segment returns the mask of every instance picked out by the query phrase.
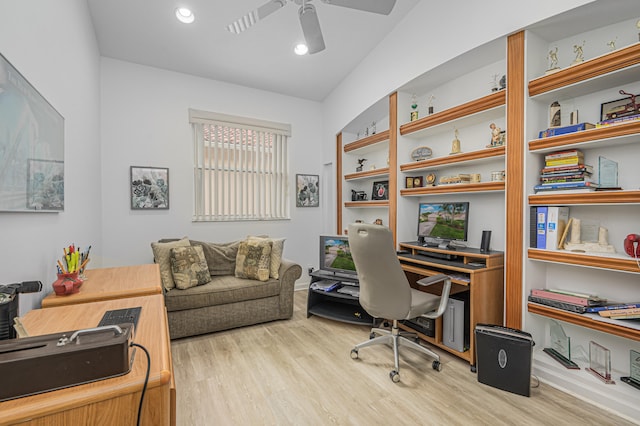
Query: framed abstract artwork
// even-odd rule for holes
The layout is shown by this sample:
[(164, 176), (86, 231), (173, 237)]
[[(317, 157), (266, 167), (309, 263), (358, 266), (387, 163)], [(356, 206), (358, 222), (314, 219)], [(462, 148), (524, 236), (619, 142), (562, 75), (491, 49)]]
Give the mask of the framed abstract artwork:
[(136, 210), (152, 210), (169, 209), (169, 168), (130, 166), (130, 185), (131, 209)]
[(296, 207), (319, 207), (319, 175), (296, 174)]

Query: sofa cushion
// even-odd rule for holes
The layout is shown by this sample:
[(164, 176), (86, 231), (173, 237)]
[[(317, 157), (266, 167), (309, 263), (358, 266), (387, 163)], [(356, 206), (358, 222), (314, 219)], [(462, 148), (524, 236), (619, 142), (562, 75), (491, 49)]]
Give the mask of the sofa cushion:
[(155, 263), (159, 264), (161, 279), (163, 286), (167, 291), (175, 287), (175, 283), (173, 277), (170, 260), (171, 252), (170, 253), (171, 248), (190, 246), (190, 240), (186, 237), (180, 240), (168, 242), (152, 242), (151, 247), (153, 252)]
[(263, 239), (248, 239), (241, 242), (238, 251), (236, 262), (235, 276), (239, 278), (247, 278), (261, 281), (265, 281), (269, 279), (270, 271), (271, 245), (270, 241)]
[(249, 236), (248, 239), (264, 239), (270, 241), (272, 244), (270, 260), (270, 277), (278, 279), (279, 277), (279, 270), (283, 254), (285, 238), (272, 238), (260, 236)]
[(165, 293), (165, 304), (168, 312), (200, 308), (210, 306), (221, 305), (275, 296), (279, 295), (281, 287), (280, 281), (274, 279), (270, 279), (265, 282), (259, 282), (255, 280), (235, 278), (233, 275), (212, 277), (209, 283), (197, 286), (184, 290), (174, 289)]
[(239, 246), (241, 242), (240, 240), (226, 243), (214, 243), (191, 240), (191, 245), (198, 245), (202, 246), (205, 258), (208, 265), (210, 276), (228, 275), (234, 275), (236, 266), (236, 259)]
[(171, 267), (175, 284), (178, 289), (185, 289), (210, 282), (211, 278), (202, 247), (202, 246), (193, 246), (186, 247), (176, 247), (171, 249)]

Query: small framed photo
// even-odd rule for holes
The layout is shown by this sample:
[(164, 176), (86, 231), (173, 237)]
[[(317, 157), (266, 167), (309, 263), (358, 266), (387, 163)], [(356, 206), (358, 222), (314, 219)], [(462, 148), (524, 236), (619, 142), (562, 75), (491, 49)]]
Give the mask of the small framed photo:
[(389, 181), (378, 181), (373, 183), (372, 195), (371, 200), (388, 200), (388, 189)]
[(405, 180), (405, 188), (412, 188), (414, 187), (413, 183), (414, 178), (412, 177), (406, 177)]
[(130, 184), (131, 210), (148, 210), (146, 209), (156, 210), (169, 209), (169, 172), (168, 168), (130, 166)]
[(423, 177), (421, 176), (417, 177), (414, 177), (413, 180), (413, 186), (417, 188), (422, 187), (423, 185)]
[(319, 207), (319, 175), (296, 174), (296, 207)]
[[(600, 121), (610, 120), (622, 117), (639, 114), (640, 112), (640, 104), (636, 103), (634, 99), (640, 95), (633, 95), (629, 94), (626, 98), (619, 99), (601, 104), (601, 116)], [(628, 93), (621, 91), (623, 95)]]

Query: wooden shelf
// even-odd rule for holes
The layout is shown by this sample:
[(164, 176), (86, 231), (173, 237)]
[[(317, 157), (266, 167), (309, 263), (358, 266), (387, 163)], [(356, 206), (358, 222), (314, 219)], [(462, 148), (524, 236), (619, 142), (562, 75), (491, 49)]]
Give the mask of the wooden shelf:
[[(587, 82), (597, 77), (611, 75), (611, 84), (615, 81), (618, 87), (628, 82), (637, 80), (638, 70), (634, 68), (640, 64), (640, 42), (631, 45), (583, 62), (583, 63), (565, 68), (552, 74), (543, 76), (530, 81), (528, 87), (530, 97), (541, 95), (560, 89), (573, 90), (574, 85)], [(599, 77), (596, 88), (588, 84), (570, 96), (576, 96), (598, 90), (601, 86), (606, 87), (610, 82)]]
[(601, 321), (593, 317), (562, 310), (534, 303), (528, 302), (528, 312), (555, 319), (574, 324), (584, 327), (615, 335), (640, 342), (640, 330), (635, 329), (607, 322)]
[(344, 180), (355, 180), (368, 178), (379, 177), (389, 177), (389, 167), (384, 168), (370, 170), (348, 174), (344, 176)]
[(635, 260), (629, 257), (622, 257), (625, 255), (615, 255), (611, 256), (601, 255), (595, 255), (580, 253), (576, 253), (559, 250), (548, 250), (528, 248), (528, 258), (531, 260), (537, 260), (579, 266), (589, 267), (599, 269), (606, 269), (624, 272), (628, 272), (640, 274), (640, 270)]
[(459, 193), (484, 192), (499, 191), (505, 191), (505, 181), (496, 181), (494, 182), (486, 182), (462, 184), (453, 184), (425, 187), (401, 189), (400, 195), (405, 197), (414, 196), (420, 196), (440, 194)]
[(638, 143), (637, 137), (640, 132), (640, 121), (632, 122), (597, 128), (555, 136), (533, 140), (529, 141), (529, 150), (533, 152), (542, 153), (559, 149), (580, 147), (585, 144), (597, 142), (605, 143), (610, 146), (615, 139), (619, 143)]
[(402, 125), (400, 127), (400, 135), (408, 135), (455, 120), (466, 118), (470, 116), (504, 106), (506, 102), (506, 91), (502, 90), (451, 108)]
[(450, 156), (444, 157), (433, 158), (400, 165), (400, 170), (403, 172), (408, 172), (432, 169), (443, 166), (453, 166), (473, 162), (479, 162), (483, 160), (488, 160), (497, 159), (505, 156), (506, 148), (501, 146), (465, 153), (455, 154)]
[(389, 139), (389, 129), (363, 138), (353, 142), (344, 145), (344, 151), (345, 153), (363, 149), (364, 148), (383, 142)]
[(344, 208), (361, 208), (382, 207), (389, 207), (389, 200), (372, 200), (370, 201), (349, 201), (344, 203)]
[(640, 190), (624, 190), (620, 191), (596, 191), (585, 193), (565, 193), (555, 194), (551, 193), (547, 194), (541, 193), (529, 196), (529, 205), (533, 206), (546, 205), (581, 205), (604, 204), (640, 204)]

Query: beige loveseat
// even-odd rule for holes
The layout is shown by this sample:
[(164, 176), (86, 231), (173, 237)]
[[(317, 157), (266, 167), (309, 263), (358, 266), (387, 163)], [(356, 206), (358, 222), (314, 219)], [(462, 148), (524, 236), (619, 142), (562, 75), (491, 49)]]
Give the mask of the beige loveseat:
[[(235, 263), (239, 258), (242, 264), (250, 264), (249, 256), (238, 255), (246, 245), (244, 241), (218, 244), (191, 240), (185, 238), (181, 240), (161, 240), (157, 243), (152, 243), (155, 261), (160, 264), (171, 339), (197, 335), (275, 320), (291, 318), (293, 311), (293, 293), (296, 280), (301, 277), (302, 270), (300, 265), (281, 257), (283, 240), (280, 245), (280, 252), (269, 256), (270, 272), (249, 278), (243, 278), (247, 273)], [(175, 277), (178, 286), (180, 274), (175, 270), (180, 261), (177, 250), (189, 250), (196, 261), (188, 265), (191, 280), (188, 288), (179, 288), (169, 282)], [(199, 261), (195, 250), (179, 248), (201, 246), (207, 264), (200, 265), (208, 271), (195, 278), (192, 271), (199, 267), (192, 264)], [(195, 281), (209, 281), (205, 283), (193, 285)]]

